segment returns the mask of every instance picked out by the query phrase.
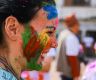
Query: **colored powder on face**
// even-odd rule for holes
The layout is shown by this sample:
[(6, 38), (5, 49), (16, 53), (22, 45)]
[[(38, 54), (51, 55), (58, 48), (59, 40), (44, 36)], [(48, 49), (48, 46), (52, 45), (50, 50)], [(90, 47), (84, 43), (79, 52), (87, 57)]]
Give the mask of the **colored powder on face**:
[(39, 37), (38, 37), (41, 43), (42, 46), (43, 44), (44, 48), (47, 44), (49, 40), (49, 37), (47, 33), (46, 34), (47, 30), (43, 30), (39, 35)]
[(44, 32), (41, 33), (37, 35), (35, 31), (33, 30), (27, 25), (27, 28), (26, 26), (25, 31), (22, 35), (24, 45), (23, 46), (24, 50), (24, 54), (28, 61), (27, 63), (27, 67), (30, 69), (35, 70), (39, 70), (43, 67), (41, 65), (37, 64), (37, 62), (39, 58), (39, 56), (40, 56), (43, 49), (47, 44), (48, 40), (49, 40), (49, 36)]
[(41, 46), (36, 50), (35, 55), (36, 53), (35, 57), (32, 57), (30, 62), (27, 64), (29, 66), (27, 67), (33, 70), (41, 70), (42, 69), (42, 65), (38, 64), (37, 63), (38, 60), (40, 56), (42, 51), (47, 44), (49, 39), (48, 35), (43, 33), (43, 31), (39, 36), (40, 44)]
[(25, 48), (29, 41), (31, 37), (31, 31), (29, 27), (26, 27), (24, 33), (22, 34), (23, 42), (23, 48)]
[(51, 45), (51, 39), (47, 44), (45, 48), (43, 49), (42, 53), (45, 53), (45, 51), (50, 49)]
[[(36, 45), (36, 41), (38, 40), (36, 39), (37, 35), (32, 35), (32, 32), (30, 27), (26, 25), (25, 32), (22, 34), (23, 42), (24, 45), (23, 45), (23, 48), (24, 48), (24, 54), (27, 59), (29, 62), (27, 62), (28, 63), (28, 65), (32, 65), (32, 66), (35, 66), (36, 68), (35, 69), (39, 70), (39, 67), (36, 67), (37, 65), (36, 65), (36, 60), (38, 59), (34, 55), (37, 55), (37, 53), (35, 51), (34, 47), (36, 47), (37, 48), (38, 47), (37, 45), (39, 44)], [(34, 57), (34, 59), (30, 60), (31, 57)], [(35, 68), (32, 68), (32, 70)], [(32, 50), (34, 51), (32, 52)], [(37, 47), (36, 46), (37, 46)], [(33, 48), (33, 49), (32, 48)], [(32, 49), (32, 50), (31, 49)], [(30, 61), (29, 60), (30, 60)], [(35, 64), (34, 64), (35, 63)], [(41, 69), (41, 68), (40, 69)]]
[(56, 17), (55, 23), (55, 27), (58, 27), (59, 21), (58, 17), (57, 19)]
[(42, 48), (40, 49), (44, 48), (44, 45), (45, 47), (48, 41), (49, 37), (46, 33), (45, 35), (43, 32), (38, 35), (39, 36), (33, 35), (27, 44), (24, 50), (25, 56), (27, 56), (29, 60), (31, 57), (35, 57), (36, 54), (35, 53), (37, 49)]
[(47, 5), (42, 8), (47, 12), (48, 12), (48, 17), (47, 15), (48, 20), (54, 19), (54, 18), (58, 17), (58, 13), (56, 7), (52, 5)]

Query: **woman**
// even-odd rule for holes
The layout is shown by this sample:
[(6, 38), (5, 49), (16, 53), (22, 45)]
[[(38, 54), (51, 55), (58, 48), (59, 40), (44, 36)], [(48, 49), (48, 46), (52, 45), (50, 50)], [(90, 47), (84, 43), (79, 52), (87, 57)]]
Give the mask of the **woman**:
[[(19, 0), (0, 0), (0, 80), (20, 80), (20, 75), (22, 71), (28, 68), (27, 65), (37, 52), (34, 52), (34, 50), (37, 51), (41, 51), (39, 52), (39, 56), (43, 49), (48, 44), (50, 37), (47, 35), (48, 31), (45, 32), (47, 40), (46, 45), (44, 41), (43, 43), (41, 37), (42, 36), (41, 34), (43, 30), (44, 29), (49, 26), (55, 27), (55, 19), (57, 16), (57, 12), (55, 6), (54, 0)], [(40, 48), (42, 48), (41, 50), (37, 50)], [(32, 48), (35, 46), (35, 49)], [(37, 42), (38, 44), (36, 44)], [(37, 45), (39, 44), (39, 46)]]

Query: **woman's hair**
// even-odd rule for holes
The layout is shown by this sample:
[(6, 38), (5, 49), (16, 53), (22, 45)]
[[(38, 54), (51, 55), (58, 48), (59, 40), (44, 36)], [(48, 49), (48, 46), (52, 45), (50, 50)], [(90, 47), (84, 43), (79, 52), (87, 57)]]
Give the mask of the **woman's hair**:
[(0, 44), (1, 44), (3, 40), (3, 36), (2, 27), (4, 24), (5, 19), (9, 16), (11, 15), (12, 16), (16, 17), (19, 22), (22, 23), (26, 23), (32, 19), (40, 8), (42, 8), (42, 6), (43, 2), (47, 2), (46, 3), (55, 5), (55, 4), (54, 0), (0, 0)]

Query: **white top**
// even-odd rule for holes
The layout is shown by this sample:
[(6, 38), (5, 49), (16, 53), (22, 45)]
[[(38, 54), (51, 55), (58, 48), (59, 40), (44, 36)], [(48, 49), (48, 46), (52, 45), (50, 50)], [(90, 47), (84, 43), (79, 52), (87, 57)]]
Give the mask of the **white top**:
[(65, 42), (66, 48), (66, 54), (70, 56), (77, 56), (79, 52), (79, 41), (75, 35), (71, 32), (70, 31), (70, 35), (66, 38)]
[(90, 48), (92, 45), (92, 44), (94, 41), (93, 37), (84, 37), (82, 41), (85, 43), (85, 46)]
[[(78, 38), (75, 36), (76, 35), (69, 30), (67, 29), (63, 31), (62, 31), (60, 35), (58, 40), (61, 40), (60, 41), (62, 44), (62, 40), (65, 40), (66, 51), (66, 55), (71, 56), (77, 56), (79, 54), (80, 46)], [(58, 41), (58, 45), (59, 45), (59, 41)]]

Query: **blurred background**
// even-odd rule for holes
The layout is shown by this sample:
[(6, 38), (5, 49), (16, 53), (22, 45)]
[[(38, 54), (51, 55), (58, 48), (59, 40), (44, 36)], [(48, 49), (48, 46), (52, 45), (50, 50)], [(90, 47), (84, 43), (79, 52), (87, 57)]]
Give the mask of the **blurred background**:
[(64, 20), (66, 17), (67, 16), (73, 14), (75, 14), (78, 19), (80, 24), (79, 38), (81, 45), (81, 49), (83, 44), (83, 46), (88, 46), (92, 47), (92, 53), (87, 55), (90, 57), (92, 56), (94, 57), (95, 55), (93, 54), (96, 54), (96, 0), (56, 0), (57, 8), (59, 15), (59, 25), (57, 29), (57, 35), (59, 35), (59, 34), (63, 29), (64, 31), (65, 26), (64, 25)]
[(61, 29), (65, 27), (64, 26), (62, 23), (63, 21), (66, 17), (67, 16), (74, 13), (77, 17), (80, 23), (80, 34), (81, 38), (82, 38), (88, 35), (89, 36), (93, 37), (96, 42), (96, 35), (95, 37), (96, 31), (96, 0), (56, 0), (58, 12), (59, 13), (59, 17), (60, 23), (58, 28), (58, 32), (62, 31), (64, 29)]
[(57, 29), (57, 36), (59, 35), (61, 31), (65, 29), (64, 22), (64, 21), (66, 17), (67, 16), (73, 14), (75, 14), (79, 21), (80, 25), (80, 26), (79, 37), (78, 35), (80, 42), (80, 53), (83, 53), (79, 55), (81, 68), (80, 67), (81, 71), (81, 76), (84, 76), (84, 72), (88, 63), (93, 62), (96, 58), (96, 0), (56, 0), (57, 8), (59, 15), (59, 25)]

